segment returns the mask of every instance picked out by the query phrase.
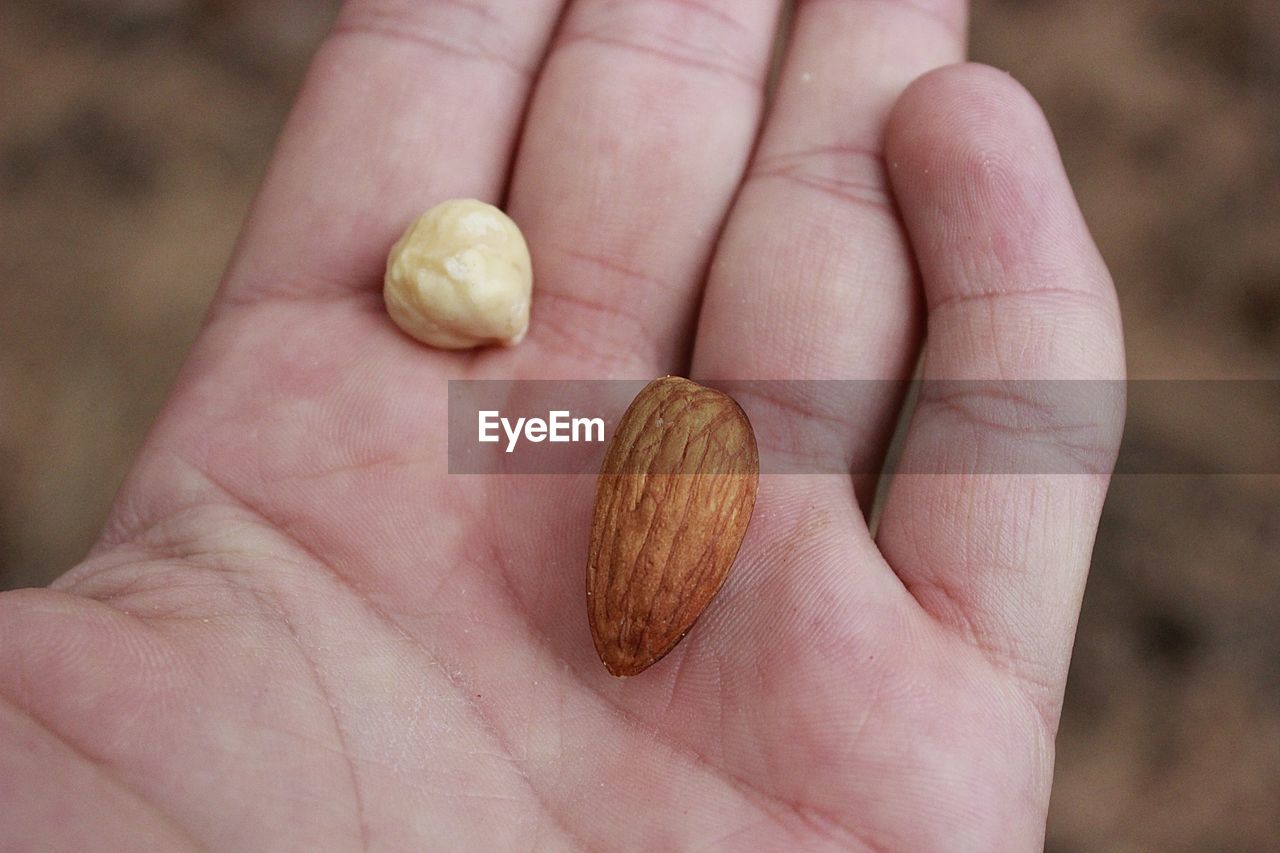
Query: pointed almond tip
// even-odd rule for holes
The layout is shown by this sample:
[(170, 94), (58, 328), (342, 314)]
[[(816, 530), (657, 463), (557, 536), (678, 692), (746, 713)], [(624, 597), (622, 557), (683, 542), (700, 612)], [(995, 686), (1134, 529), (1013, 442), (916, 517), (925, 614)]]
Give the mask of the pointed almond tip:
[(625, 679), (641, 673), (654, 663), (652, 662), (640, 664), (634, 661), (613, 661), (602, 658), (602, 661), (610, 674), (614, 677), (620, 679)]
[(607, 670), (611, 676), (617, 679), (622, 680), (629, 678), (633, 673), (616, 668), (607, 663), (605, 665)]
[(609, 673), (615, 678), (624, 679), (637, 674), (647, 668), (652, 662), (640, 664), (633, 658), (615, 648), (603, 648), (597, 643), (596, 651), (599, 659)]

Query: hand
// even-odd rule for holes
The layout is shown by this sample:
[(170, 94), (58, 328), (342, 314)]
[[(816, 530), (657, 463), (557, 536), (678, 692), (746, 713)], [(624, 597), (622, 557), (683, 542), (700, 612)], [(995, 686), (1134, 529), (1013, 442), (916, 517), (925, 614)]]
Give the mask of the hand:
[[(1033, 102), (1006, 74), (957, 64), (964, 52), (962, 0), (802, 1), (777, 91), (753, 156), (778, 0), (576, 0), (553, 37), (558, 0), (351, 0), (315, 63), (206, 325), (92, 555), (49, 590), (0, 596), (0, 841), (67, 847), (518, 849), (1032, 849), (1043, 835), (1063, 682), (1106, 475), (903, 475), (894, 481), (874, 540), (863, 517), (873, 483), (831, 475), (765, 476), (754, 522), (729, 583), (683, 644), (643, 676), (618, 682), (596, 661), (585, 620), (584, 561), (594, 482), (588, 477), (463, 477), (444, 474), (445, 379), (456, 377), (908, 378), (914, 368), (927, 315), (926, 377), (1121, 378), (1124, 363), (1112, 285), (1075, 206), (1049, 131)], [(460, 354), (427, 350), (396, 331), (381, 308), (380, 271), (387, 248), (414, 214), (447, 197), (504, 198), (535, 255), (534, 322), (519, 348)], [(842, 413), (767, 406), (755, 426), (765, 438), (821, 417), (852, 470), (872, 470), (883, 456), (898, 400)], [(921, 468), (993, 431), (1004, 441), (1057, 441), (1052, 422), (1030, 435), (976, 420), (964, 403), (923, 401), (904, 451)]]

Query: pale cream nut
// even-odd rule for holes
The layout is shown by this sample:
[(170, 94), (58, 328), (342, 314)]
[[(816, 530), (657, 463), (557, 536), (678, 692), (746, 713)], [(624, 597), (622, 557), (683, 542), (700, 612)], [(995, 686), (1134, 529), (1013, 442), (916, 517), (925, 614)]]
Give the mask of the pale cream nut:
[(383, 294), (389, 315), (404, 332), (425, 344), (446, 349), (463, 349), (492, 344), (515, 346), (525, 337), (529, 321), (532, 284), (531, 260), (528, 247), (517, 225), (503, 211), (479, 200), (461, 199), (444, 202), (421, 215), (389, 252)]

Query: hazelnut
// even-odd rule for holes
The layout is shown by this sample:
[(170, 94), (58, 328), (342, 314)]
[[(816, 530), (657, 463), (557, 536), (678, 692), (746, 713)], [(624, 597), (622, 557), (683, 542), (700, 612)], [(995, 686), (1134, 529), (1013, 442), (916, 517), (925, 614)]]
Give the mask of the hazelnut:
[(532, 283), (531, 261), (527, 245), (517, 225), (498, 208), (477, 200), (462, 199), (443, 202), (420, 216), (389, 252), (384, 285), (384, 300), (391, 318), (406, 333), (427, 345), (447, 349), (462, 349), (492, 344), (512, 346), (521, 342), (528, 328)]

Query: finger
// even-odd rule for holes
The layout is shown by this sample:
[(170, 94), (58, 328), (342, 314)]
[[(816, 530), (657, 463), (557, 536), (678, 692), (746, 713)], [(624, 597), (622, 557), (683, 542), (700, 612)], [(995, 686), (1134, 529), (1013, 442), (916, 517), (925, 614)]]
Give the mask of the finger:
[[(982, 66), (954, 66), (924, 78), (905, 93), (889, 126), (887, 145), (893, 181), (921, 267), (929, 313), (923, 389), (903, 449), (902, 473), (891, 484), (878, 537), (883, 554), (923, 607), (1023, 680), (1048, 721), (1055, 722), (1095, 529), (1118, 439), (1121, 406), (1078, 406), (1071, 394), (1041, 394), (1048, 384), (961, 384), (929, 380), (1120, 380), (1125, 375), (1121, 334), (1113, 286), (1076, 205), (1050, 130), (1033, 99), (1007, 75)], [(1000, 474), (1002, 465), (1030, 449), (1045, 467)], [(1096, 383), (1118, 391), (1120, 382)]]
[(535, 74), (563, 0), (450, 0), (424, 3), (411, 0), (347, 0), (333, 30), (317, 54), (282, 137), (242, 238), (224, 289), (232, 300), (378, 290), (388, 247), (417, 213), (441, 201), (458, 196), (497, 200), (504, 186), (521, 116)]
[(515, 170), (509, 208), (526, 230), (538, 278), (529, 342), (538, 353), (558, 358), (576, 373), (587, 363), (614, 375), (647, 376), (682, 370), (708, 258), (748, 157), (762, 108), (764, 82), (780, 3), (776, 0), (574, 0), (537, 86)]
[[(882, 153), (883, 126), (894, 99), (915, 76), (964, 56), (965, 0), (914, 2), (809, 0), (799, 6), (776, 101), (747, 180), (732, 213), (712, 270), (700, 322), (694, 372), (710, 378), (903, 379), (909, 377), (919, 343), (919, 303), (909, 251), (887, 184)], [(854, 471), (864, 504), (889, 435), (900, 394), (890, 383), (841, 385), (759, 385), (762, 393), (744, 402), (772, 455), (804, 454), (798, 464)]]

